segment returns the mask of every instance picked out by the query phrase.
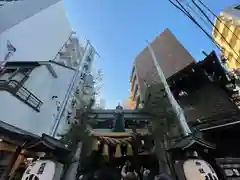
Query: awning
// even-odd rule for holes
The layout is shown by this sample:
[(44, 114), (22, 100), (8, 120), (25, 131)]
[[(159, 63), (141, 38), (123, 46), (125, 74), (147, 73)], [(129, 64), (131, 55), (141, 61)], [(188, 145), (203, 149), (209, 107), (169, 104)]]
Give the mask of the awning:
[(70, 151), (61, 141), (54, 138), (48, 135), (44, 134), (43, 134), (41, 138), (36, 142), (31, 143), (33, 144), (28, 144), (27, 150), (38, 152), (51, 152), (55, 154), (64, 154), (66, 155), (70, 153)]
[(210, 149), (215, 149), (215, 145), (212, 144), (206, 141), (199, 137), (190, 135), (191, 136), (184, 137), (177, 141), (170, 143), (166, 149), (166, 150), (170, 151), (179, 150), (177, 149), (185, 150), (199, 146)]
[(26, 131), (11, 125), (2, 121), (0, 121), (0, 136), (1, 138), (14, 141), (14, 145), (16, 143), (17, 146), (22, 146), (22, 144), (26, 142), (35, 141), (41, 138), (41, 137), (38, 136)]
[(24, 150), (25, 149), (29, 151), (40, 152), (51, 152), (54, 154), (67, 154), (71, 152), (66, 148), (62, 142), (52, 137), (45, 134), (44, 133), (41, 137), (33, 134), (11, 125), (2, 121), (0, 121), (0, 136), (4, 141), (8, 142), (17, 146), (21, 146)]

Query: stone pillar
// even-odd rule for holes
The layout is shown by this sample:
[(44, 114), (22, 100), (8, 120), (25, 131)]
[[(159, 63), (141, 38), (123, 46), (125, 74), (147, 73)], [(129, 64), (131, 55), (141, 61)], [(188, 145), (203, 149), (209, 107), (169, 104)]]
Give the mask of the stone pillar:
[(80, 159), (80, 155), (82, 150), (82, 142), (78, 142), (77, 147), (74, 154), (71, 164), (70, 163), (69, 167), (66, 172), (64, 179), (67, 180), (74, 180), (76, 179), (77, 171)]

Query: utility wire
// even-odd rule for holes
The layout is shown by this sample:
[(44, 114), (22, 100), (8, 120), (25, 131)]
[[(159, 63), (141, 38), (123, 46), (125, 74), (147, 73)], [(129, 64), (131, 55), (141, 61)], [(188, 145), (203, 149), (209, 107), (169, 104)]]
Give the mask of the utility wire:
[[(195, 18), (191, 15), (189, 11), (187, 11), (185, 7), (177, 0), (174, 0), (178, 3), (177, 4), (172, 1), (173, 0), (168, 0), (171, 4), (183, 13), (200, 28), (207, 37), (214, 43), (218, 50), (219, 49), (221, 52), (221, 48), (212, 36), (199, 24)], [(235, 60), (239, 63), (240, 63), (236, 58)], [(225, 58), (226, 60), (230, 60), (226, 57)]]
[(170, 3), (182, 12), (191, 20), (198, 26), (211, 41), (218, 47), (218, 49), (222, 50), (221, 49), (217, 43), (207, 31), (202, 27), (190, 13), (185, 9), (181, 3), (177, 0), (176, 1), (179, 5), (179, 6), (172, 1), (173, 0), (168, 0)]
[[(205, 4), (200, 0), (198, 0), (201, 5), (211, 13), (214, 17), (215, 18), (227, 28), (239, 41), (240, 39), (240, 37), (233, 32), (225, 22), (220, 19), (222, 18), (220, 18)], [(239, 55), (229, 43), (219, 30), (216, 26), (216, 25), (213, 24), (213, 26), (214, 30), (218, 31), (218, 32), (224, 40), (226, 42), (227, 42), (228, 45), (237, 56), (238, 58), (233, 57), (231, 57), (239, 63), (239, 59), (238, 61), (239, 56)], [(226, 56), (225, 58), (227, 59)]]
[(206, 9), (220, 22), (230, 31), (231, 31), (236, 38), (240, 40), (240, 37), (235, 33), (233, 33), (235, 32), (230, 29), (232, 28), (229, 28), (229, 27), (225, 22), (221, 20), (222, 19), (218, 17), (209, 7), (200, 0), (198, 0), (201, 5)]
[(220, 31), (213, 23), (210, 19), (202, 9), (195, 1), (196, 0), (192, 0), (193, 3), (197, 8), (203, 15), (214, 28), (219, 33), (221, 37), (231, 49), (239, 59), (239, 56), (237, 52), (236, 52), (232, 46), (227, 40), (225, 37)]
[(194, 13), (197, 15), (195, 16), (197, 16), (203, 21), (205, 25), (209, 27), (211, 30), (212, 28), (212, 26), (201, 16), (200, 15), (194, 8), (189, 5), (189, 3), (186, 4), (186, 5), (188, 8), (189, 9)]
[[(239, 57), (238, 53), (236, 52), (232, 46), (223, 35), (218, 28), (214, 25), (210, 19), (206, 14), (197, 3), (193, 0), (192, 1), (193, 3), (199, 10), (204, 16), (212, 26), (214, 28), (215, 28), (220, 35), (221, 37), (231, 49), (238, 58), (235, 58), (233, 55), (232, 57), (236, 62), (240, 63), (238, 59)], [(226, 56), (225, 58), (227, 59)]]

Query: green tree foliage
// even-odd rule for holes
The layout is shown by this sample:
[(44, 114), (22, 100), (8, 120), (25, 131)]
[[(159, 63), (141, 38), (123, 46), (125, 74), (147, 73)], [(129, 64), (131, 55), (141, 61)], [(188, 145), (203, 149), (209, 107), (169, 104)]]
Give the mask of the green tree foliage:
[[(90, 126), (92, 122), (91, 119), (89, 119), (88, 115), (95, 103), (95, 100), (100, 92), (100, 90), (102, 86), (101, 82), (103, 78), (103, 75), (102, 70), (99, 70), (94, 80), (94, 90), (93, 94), (86, 94), (90, 97), (89, 101), (83, 100), (82, 99), (78, 108), (77, 106), (77, 112), (74, 123), (71, 123), (69, 128), (66, 133), (65, 133), (61, 135), (61, 139), (69, 148), (74, 149), (79, 141), (86, 141), (86, 139), (90, 138), (89, 135), (91, 127)], [(84, 91), (84, 87), (80, 88)]]
[(154, 139), (154, 143), (155, 145), (153, 149), (154, 153), (156, 153), (157, 156), (159, 160), (160, 171), (164, 171), (167, 172), (168, 168), (166, 158), (166, 154), (165, 149), (166, 141), (171, 134), (171, 132), (172, 128), (176, 126), (177, 119), (175, 118), (178, 118), (173, 109), (167, 97), (166, 93), (164, 89), (163, 84), (159, 83), (155, 83), (157, 84), (151, 84), (153, 85), (147, 87), (145, 100), (144, 101), (144, 105), (142, 111), (147, 114), (149, 114), (152, 118), (151, 124), (148, 128), (149, 131), (152, 135)]

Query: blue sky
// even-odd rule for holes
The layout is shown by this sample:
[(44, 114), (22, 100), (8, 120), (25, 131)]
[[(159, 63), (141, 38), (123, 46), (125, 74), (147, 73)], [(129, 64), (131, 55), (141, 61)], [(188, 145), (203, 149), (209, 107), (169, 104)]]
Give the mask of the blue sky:
[[(104, 75), (103, 87), (101, 95), (106, 101), (107, 107), (110, 108), (114, 107), (119, 102), (125, 99), (129, 96), (129, 79), (134, 59), (137, 55), (146, 45), (146, 40), (151, 41), (161, 32), (166, 28), (168, 28), (174, 33), (177, 38), (185, 47), (197, 60), (201, 60), (203, 57), (201, 53), (202, 49), (209, 53), (214, 47), (212, 44), (198, 28), (179, 11), (172, 6), (167, 0), (65, 0), (66, 7), (70, 21), (74, 30), (82, 37), (88, 38), (96, 48), (100, 55), (100, 59), (97, 63), (97, 67), (103, 69)], [(226, 7), (240, 2), (237, 0), (204, 0), (205, 3), (217, 14)]]

